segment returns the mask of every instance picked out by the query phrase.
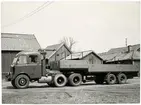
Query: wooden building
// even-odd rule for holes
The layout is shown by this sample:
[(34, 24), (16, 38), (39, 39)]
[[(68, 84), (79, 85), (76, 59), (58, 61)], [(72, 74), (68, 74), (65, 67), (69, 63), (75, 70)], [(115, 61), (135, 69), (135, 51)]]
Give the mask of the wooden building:
[(90, 63), (88, 64), (102, 64), (103, 63), (103, 59), (97, 55), (94, 51), (90, 50), (89, 51), (77, 52), (71, 54), (67, 57), (64, 59), (71, 60), (86, 60)]
[(29, 51), (29, 50), (32, 51), (36, 51), (41, 48), (37, 40), (34, 35), (24, 34), (7, 33), (1, 33), (1, 50), (2, 54), (1, 52), (2, 66), (2, 73), (4, 74), (10, 71), (10, 66), (13, 60), (13, 59), (17, 53), (24, 50)]
[(48, 46), (47, 46), (45, 50), (49, 50), (47, 49), (51, 50), (55, 50), (53, 51), (45, 51), (47, 52), (46, 57), (46, 58), (48, 61), (49, 62), (54, 61), (58, 61), (63, 59), (68, 56), (72, 53), (70, 49), (63, 43), (59, 44), (56, 44)]

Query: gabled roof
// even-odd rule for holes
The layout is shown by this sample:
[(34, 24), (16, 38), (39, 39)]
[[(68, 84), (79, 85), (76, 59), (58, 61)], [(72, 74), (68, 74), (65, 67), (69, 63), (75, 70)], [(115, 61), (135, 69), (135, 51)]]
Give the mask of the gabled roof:
[(29, 50), (32, 51), (37, 50), (41, 48), (36, 38), (33, 34), (23, 34), (9, 33), (1, 33), (1, 50), (4, 51), (10, 51), (8, 50), (17, 51)]
[(56, 44), (48, 46), (45, 48), (48, 49), (54, 50), (55, 49), (56, 50), (63, 44)]
[(46, 57), (47, 58), (49, 59), (51, 57), (63, 46), (65, 46), (67, 50), (71, 53), (72, 53), (70, 49), (65, 45), (67, 44), (62, 43), (61, 44), (57, 44), (51, 45), (46, 47), (45, 50), (55, 50), (53, 51), (45, 51), (47, 52)]
[(107, 52), (102, 53), (98, 54), (101, 58), (104, 58), (102, 59), (108, 62), (115, 61), (130, 60), (140, 60), (140, 53), (139, 48), (140, 50), (140, 44), (136, 44), (138, 45), (132, 45), (130, 48), (130, 52), (128, 52), (128, 47), (124, 47), (116, 48), (111, 49)]
[(77, 52), (71, 54), (64, 59), (82, 59), (90, 54), (94, 54), (96, 56), (100, 59), (102, 60), (102, 58), (97, 55), (94, 51), (90, 50), (89, 51)]

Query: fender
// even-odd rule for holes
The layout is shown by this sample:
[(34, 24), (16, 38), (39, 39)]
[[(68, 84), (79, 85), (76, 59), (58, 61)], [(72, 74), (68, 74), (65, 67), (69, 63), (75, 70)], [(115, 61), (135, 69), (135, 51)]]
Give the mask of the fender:
[(27, 73), (23, 72), (19, 72), (21, 73), (15, 74), (13, 75), (11, 79), (11, 82), (13, 80), (19, 75), (23, 74), (28, 76), (30, 80), (30, 77)]

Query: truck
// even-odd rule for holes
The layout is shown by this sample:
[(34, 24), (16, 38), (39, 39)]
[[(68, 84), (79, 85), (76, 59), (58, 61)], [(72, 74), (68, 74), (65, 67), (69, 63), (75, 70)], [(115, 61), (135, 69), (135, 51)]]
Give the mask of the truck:
[(21, 89), (28, 88), (30, 82), (34, 82), (36, 81), (39, 83), (46, 83), (50, 86), (57, 87), (62, 87), (66, 85), (73, 86), (78, 86), (82, 84), (80, 83), (84, 83), (90, 81), (95, 81), (96, 84), (104, 84), (102, 83), (111, 84), (122, 84), (126, 83), (127, 79), (135, 77), (138, 73), (140, 69), (141, 68), (137, 65), (127, 64), (90, 64), (85, 60), (67, 60), (53, 61), (49, 63), (47, 62), (46, 57), (46, 53), (45, 49), (40, 51), (34, 52), (27, 51), (19, 52), (14, 59), (10, 67), (10, 71), (6, 77), (11, 81), (12, 86), (18, 89)]

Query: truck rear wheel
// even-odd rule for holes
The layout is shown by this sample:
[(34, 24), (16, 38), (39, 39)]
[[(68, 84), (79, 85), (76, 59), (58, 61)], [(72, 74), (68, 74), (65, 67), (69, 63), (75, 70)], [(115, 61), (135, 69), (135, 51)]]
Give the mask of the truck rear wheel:
[(118, 73), (117, 79), (118, 77), (118, 82), (119, 84), (123, 84), (126, 83), (127, 79), (127, 77), (124, 73), (120, 73), (119, 75)]
[(81, 74), (75, 73), (73, 74), (71, 74), (68, 79), (69, 85), (73, 86), (77, 86), (81, 84), (82, 80), (82, 78)]
[(106, 77), (106, 83), (111, 84), (115, 84), (116, 82), (116, 76), (113, 74), (107, 74)]
[(56, 74), (53, 81), (53, 85), (55, 85), (57, 87), (61, 87), (65, 86), (67, 82), (67, 78), (62, 74)]
[(23, 89), (28, 87), (29, 85), (29, 77), (23, 74), (19, 75), (18, 75), (13, 83), (14, 85), (15, 83), (15, 87), (19, 89)]

